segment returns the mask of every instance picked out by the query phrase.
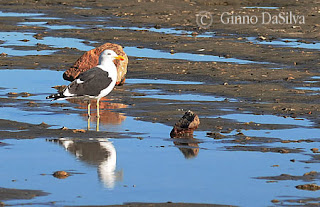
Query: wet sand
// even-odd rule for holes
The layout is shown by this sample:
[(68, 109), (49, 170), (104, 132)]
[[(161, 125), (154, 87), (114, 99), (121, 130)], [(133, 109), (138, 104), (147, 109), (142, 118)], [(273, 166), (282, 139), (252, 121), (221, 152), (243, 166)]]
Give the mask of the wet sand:
[[(116, 87), (106, 102), (105, 119), (100, 123), (122, 123), (126, 116), (139, 120), (172, 126), (188, 108), (194, 111), (200, 116), (201, 123), (198, 130), (202, 132), (209, 132), (208, 137), (222, 144), (225, 151), (265, 152), (308, 155), (310, 160), (300, 160), (301, 162), (318, 163), (319, 157), (304, 146), (300, 147), (299, 143), (312, 143), (314, 148), (319, 144), (314, 134), (304, 136), (282, 135), (280, 130), (294, 129), (294, 124), (303, 119), (313, 122), (312, 127), (302, 122), (301, 127), (316, 129), (319, 123), (318, 60), (319, 54), (319, 9), (315, 1), (289, 3), (274, 1), (253, 1), (247, 2), (231, 1), (196, 1), (163, 1), (159, 2), (147, 1), (112, 1), (107, 4), (103, 1), (78, 2), (66, 0), (62, 2), (42, 1), (8, 1), (1, 3), (1, 12), (34, 13), (44, 13), (37, 16), (0, 16), (0, 28), (1, 32), (0, 47), (6, 49), (8, 55), (0, 55), (0, 69), (16, 71), (15, 69), (64, 71), (73, 64), (83, 52), (106, 42), (121, 44), (129, 56), (127, 84)], [(104, 137), (123, 138), (141, 138), (141, 133), (134, 131), (78, 131), (74, 128), (67, 129), (55, 126), (42, 116), (36, 124), (13, 118), (4, 118), (0, 116), (1, 139), (59, 138), (63, 137), (74, 138)], [(83, 103), (71, 102), (54, 104), (37, 99), (43, 95), (35, 91), (25, 91), (32, 95), (27, 98), (22, 94), (9, 93), (16, 91), (12, 88), (0, 88), (5, 93), (1, 95), (0, 102), (2, 107), (10, 107), (29, 112), (62, 114), (69, 113), (82, 117), (82, 121), (86, 122)], [(263, 10), (273, 14), (290, 11), (306, 17), (305, 25), (230, 25), (219, 22), (219, 15), (225, 11), (248, 15), (260, 15)], [(291, 123), (281, 124), (276, 122), (262, 123), (233, 119), (231, 114), (275, 115), (270, 120), (283, 116), (288, 120), (295, 120)], [(196, 23), (195, 14), (204, 10), (212, 12), (215, 21), (209, 29), (199, 29)], [(10, 45), (6, 45), (7, 36), (15, 37), (12, 32), (31, 34), (19, 37)], [(163, 80), (184, 81), (186, 84), (158, 83), (148, 83), (148, 80)], [(68, 39), (61, 45), (57, 45), (59, 38), (75, 38), (75, 43)], [(276, 9), (246, 8), (255, 6), (260, 7), (268, 6), (277, 7)], [(272, 176), (257, 176), (269, 180), (278, 180)], [(259, 131), (259, 136), (250, 135), (250, 130)], [(268, 138), (269, 131), (281, 133)], [(30, 55), (16, 55), (21, 50)], [(196, 81), (201, 84), (189, 84), (188, 81)], [(129, 80), (141, 80), (133, 84)], [(112, 29), (121, 26), (126, 28)], [(220, 117), (231, 115), (225, 119)]]

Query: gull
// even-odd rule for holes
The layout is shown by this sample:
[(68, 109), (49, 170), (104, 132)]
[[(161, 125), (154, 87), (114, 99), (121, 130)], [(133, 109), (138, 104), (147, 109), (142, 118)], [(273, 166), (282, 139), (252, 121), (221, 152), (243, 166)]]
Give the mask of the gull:
[[(116, 59), (123, 61), (124, 57), (118, 55), (112, 50), (104, 50), (100, 55), (99, 60), (99, 64), (95, 67), (89, 70), (82, 73), (61, 92), (56, 94), (53, 94), (47, 97), (47, 99), (58, 100), (62, 100), (76, 98), (84, 98), (85, 100), (96, 99), (97, 101), (96, 108), (97, 106), (97, 117), (100, 118), (99, 109), (99, 102), (101, 98), (108, 95), (112, 91), (115, 86), (117, 78), (117, 69), (113, 61)], [(90, 102), (88, 102), (88, 115), (90, 118)]]

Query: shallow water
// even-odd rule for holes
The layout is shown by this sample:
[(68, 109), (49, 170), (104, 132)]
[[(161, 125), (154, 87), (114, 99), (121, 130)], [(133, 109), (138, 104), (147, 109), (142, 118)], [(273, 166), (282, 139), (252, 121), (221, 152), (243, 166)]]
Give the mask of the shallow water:
[(58, 20), (63, 18), (55, 17), (41, 16), (34, 16), (27, 19), (43, 20)]
[(224, 97), (211, 96), (207, 95), (193, 94), (184, 93), (176, 94), (169, 94), (157, 89), (135, 89), (134, 92), (143, 93), (147, 95), (134, 97), (135, 98), (144, 98), (161, 99), (168, 100), (183, 101), (202, 102), (207, 102), (222, 101), (237, 102), (237, 100), (235, 99), (228, 99)]
[(150, 58), (154, 58), (175, 59), (184, 60), (195, 61), (224, 62), (242, 64), (269, 64), (265, 62), (260, 62), (248, 60), (239, 59), (235, 58), (229, 58), (221, 57), (213, 55), (193, 54), (191, 53), (175, 53), (171, 54), (171, 53), (153, 49), (145, 48), (129, 47), (125, 47), (124, 50), (129, 56), (139, 57)]
[(45, 14), (41, 13), (24, 13), (10, 12), (6, 12), (0, 11), (0, 17), (31, 17), (42, 16)]
[(248, 37), (247, 40), (255, 44), (271, 45), (285, 47), (300, 48), (307, 49), (320, 50), (320, 42), (314, 42), (308, 43), (300, 42), (296, 39), (285, 39), (266, 41), (260, 41), (255, 38), (255, 37)]
[(243, 7), (241, 8), (248, 9), (269, 9), (273, 10), (274, 9), (279, 9), (279, 7), (270, 7), (258, 6), (254, 6), (252, 7)]
[(73, 7), (73, 9), (87, 10), (89, 10), (93, 8), (81, 7)]
[(65, 30), (72, 29), (84, 29), (86, 28), (70, 25), (51, 25), (46, 23), (48, 22), (21, 22), (17, 24), (20, 26), (34, 26), (43, 27), (54, 30), (63, 30), (67, 29)]
[[(246, 134), (244, 135), (255, 137), (259, 137), (276, 138), (280, 138), (286, 140), (290, 140), (309, 139), (319, 139), (320, 137), (320, 129), (318, 128), (308, 128), (298, 127), (296, 128), (284, 129), (264, 130), (249, 130), (243, 133)], [(302, 145), (297, 145), (300, 146)]]
[[(303, 82), (308, 84), (303, 84), (305, 85), (299, 87), (295, 87), (295, 89), (300, 90), (312, 91), (319, 92), (320, 90), (319, 84), (320, 76), (313, 76), (311, 77), (307, 80), (306, 80)], [(308, 95), (316, 95), (319, 93), (311, 93), (313, 94), (308, 93)]]
[(54, 50), (39, 50), (41, 51), (35, 50), (19, 50), (11, 48), (1, 47), (0, 46), (1, 52), (2, 52), (10, 56), (21, 56), (38, 55), (50, 55), (57, 51)]
[[(92, 49), (95, 47), (85, 44), (83, 40), (75, 38), (57, 37), (44, 37), (41, 39), (37, 39), (33, 37), (36, 33), (9, 32), (0, 32), (0, 40), (4, 41), (0, 48), (5, 51), (9, 55), (15, 56), (32, 55), (49, 55), (55, 52), (57, 50), (21, 50), (11, 48), (14, 46), (35, 47), (38, 44), (43, 44), (56, 49), (69, 47), (70, 48), (75, 48), (82, 51), (87, 51)], [(188, 53), (175, 53), (173, 54), (159, 50), (144, 48), (141, 49), (136, 47), (125, 47), (124, 50), (128, 56), (150, 58), (155, 58), (174, 59), (194, 61), (204, 61), (225, 62), (241, 64), (269, 64), (266, 62), (258, 62), (249, 60), (245, 60), (234, 58), (228, 58), (211, 55), (196, 54)], [(90, 41), (89, 44), (96, 43), (95, 41)]]
[[(143, 31), (146, 31), (160, 33), (174, 35), (180, 36), (182, 35), (196, 37), (204, 37), (206, 38), (211, 37), (215, 37), (216, 33), (214, 32), (204, 32), (200, 34), (195, 34), (191, 31), (184, 30), (180, 30), (173, 28), (160, 28), (148, 27), (150, 28), (144, 27), (124, 27), (114, 26), (112, 27), (110, 26), (105, 27), (108, 29), (123, 30)], [(103, 25), (102, 27), (104, 27)]]
[(306, 119), (300, 120), (301, 119), (296, 119), (289, 117), (281, 117), (273, 115), (257, 115), (246, 113), (242, 113), (244, 114), (229, 114), (218, 117), (225, 119), (230, 119), (235, 120), (238, 122), (252, 122), (260, 124), (265, 124), (294, 125), (303, 126), (308, 127), (314, 125), (314, 123)]
[[(57, 50), (22, 50), (11, 48), (15, 46), (28, 47), (34, 47), (38, 45), (36, 44), (41, 44), (49, 46), (53, 48), (63, 48), (67, 47), (71, 48), (75, 48), (79, 50), (85, 51), (93, 49), (95, 47), (85, 44), (83, 40), (75, 38), (51, 37), (43, 37), (43, 39), (36, 39), (33, 35), (37, 34), (35, 33), (9, 32), (8, 32), (0, 32), (0, 40), (5, 41), (1, 45), (0, 49), (9, 55), (15, 56), (32, 55), (49, 55), (55, 52)], [(93, 40), (88, 43), (95, 43)]]
[[(274, 199), (282, 200), (286, 195), (292, 198), (311, 197), (318, 197), (318, 193), (298, 190), (295, 185), (307, 183), (303, 181), (280, 181), (271, 183), (255, 178), (261, 176), (274, 176), (282, 174), (302, 175), (317, 168), (311, 164), (302, 162), (311, 158), (310, 148), (318, 147), (318, 143), (284, 143), (276, 142), (257, 144), (232, 142), (238, 132), (234, 129), (226, 139), (216, 140), (207, 136), (207, 131), (195, 131), (195, 140), (188, 140), (186, 144), (197, 143), (192, 145), (179, 145), (177, 140), (170, 139), (169, 133), (172, 127), (158, 123), (145, 122), (111, 110), (115, 108), (127, 108), (127, 105), (104, 100), (105, 108), (101, 111), (100, 130), (120, 133), (129, 137), (125, 139), (117, 139), (113, 137), (79, 139), (42, 137), (38, 139), (18, 140), (13, 139), (0, 140), (10, 145), (0, 147), (1, 165), (0, 179), (1, 187), (23, 189), (35, 189), (50, 192), (49, 196), (37, 197), (31, 200), (8, 201), (4, 203), (19, 205), (30, 203), (38, 206), (49, 201), (56, 201), (55, 206), (70, 205), (94, 205), (121, 204), (125, 202), (177, 202), (210, 203), (245, 206), (266, 206), (273, 205), (270, 201)], [(28, 97), (11, 97), (8, 103), (1, 103), (0, 118), (36, 124), (44, 122), (57, 129), (65, 126), (69, 128), (87, 129), (86, 105), (80, 103), (58, 102), (66, 106), (54, 107), (44, 98), (49, 94), (57, 92), (50, 87), (69, 83), (62, 79), (62, 71), (38, 70), (0, 70), (0, 98), (8, 98), (8, 92), (27, 92), (33, 95)], [(220, 110), (232, 113), (219, 117), (241, 124), (252, 121), (256, 123), (281, 125), (281, 129), (265, 128), (261, 130), (242, 130), (243, 135), (252, 137), (277, 138), (284, 140), (312, 139), (316, 142), (320, 137), (320, 128), (313, 128), (314, 123), (307, 119), (298, 120), (270, 115), (255, 115), (248, 113), (239, 114), (232, 109)], [(6, 50), (8, 55), (42, 55), (51, 54), (57, 50), (19, 50), (11, 47), (18, 46), (34, 47), (38, 43), (50, 46), (55, 49), (69, 47), (85, 51), (94, 48), (79, 39), (70, 38), (46, 37), (39, 41), (32, 36), (36, 33), (1, 32), (0, 37), (4, 42), (0, 48)], [(125, 50), (129, 56), (155, 58), (176, 59), (194, 61), (217, 61), (241, 64), (260, 63), (253, 61), (199, 54), (181, 53), (172, 53), (144, 48), (126, 47)], [(221, 102), (221, 107), (226, 107), (225, 98), (199, 94), (176, 94), (160, 90), (148, 90), (137, 87), (135, 92), (146, 94), (142, 98), (169, 100), (192, 101), (201, 107), (201, 102)], [(232, 150), (228, 148), (234, 146), (286, 147), (303, 150), (303, 153), (290, 153), (286, 154), (257, 151), (253, 152)], [(204, 84), (200, 82), (142, 79), (127, 79), (126, 84), (170, 84), (174, 85), (193, 84)], [(0, 15), (24, 16), (36, 19), (54, 18), (35, 13), (8, 13), (0, 12)], [(167, 28), (156, 29), (148, 28), (148, 31), (185, 36), (184, 31)], [(54, 178), (51, 174), (58, 170), (69, 171), (73, 175), (65, 179)], [(69, 29), (62, 25), (48, 25), (48, 29)], [(40, 105), (32, 108), (25, 104), (33, 100)], [(93, 129), (96, 120), (92, 117), (91, 124)], [(261, 7), (261, 9), (276, 9), (269, 7)], [(207, 116), (208, 120), (218, 116)], [(229, 99), (231, 103), (237, 99)], [(208, 34), (209, 38), (215, 34)], [(297, 162), (290, 162), (293, 158)], [(29, 41), (19, 41), (25, 39)]]
[(320, 87), (314, 87), (310, 86), (308, 87), (297, 87), (294, 89), (301, 90), (305, 90), (316, 91), (320, 91)]
[[(307, 152), (315, 145), (311, 143), (292, 143), (288, 144), (274, 143), (265, 143), (265, 146), (302, 148), (307, 153), (284, 154), (226, 150), (226, 147), (233, 147), (234, 143), (224, 142), (207, 137), (207, 131), (196, 131), (194, 135), (196, 144), (190, 145), (180, 145), (169, 137), (171, 127), (158, 123), (145, 122), (132, 117), (105, 109), (101, 113), (108, 112), (107, 117), (113, 116), (113, 120), (100, 120), (100, 130), (121, 133), (138, 133), (138, 138), (116, 139), (112, 137), (84, 139), (70, 139), (66, 137), (53, 140), (47, 137), (29, 140), (1, 140), (9, 145), (0, 148), (0, 156), (7, 158), (0, 160), (1, 167), (0, 180), (2, 187), (24, 189), (40, 189), (51, 194), (43, 197), (37, 197), (31, 200), (9, 201), (5, 204), (40, 203), (50, 201), (55, 201), (57, 205), (80, 205), (120, 204), (124, 202), (192, 202), (226, 204), (245, 206), (265, 206), (270, 204), (270, 200), (284, 196), (316, 196), (316, 193), (297, 190), (294, 186), (303, 183), (299, 181), (280, 181), (276, 183), (269, 183), (254, 177), (276, 175), (285, 173), (299, 175), (309, 171), (310, 164), (299, 162), (291, 163), (289, 159), (304, 160), (311, 159)], [(55, 128), (65, 126), (69, 128), (87, 128), (86, 108), (76, 103), (68, 107), (55, 108), (48, 105), (52, 102), (43, 99), (46, 95), (56, 91), (50, 86), (67, 83), (61, 79), (63, 71), (35, 70), (0, 70), (0, 97), (6, 97), (8, 92), (29, 92), (35, 95), (21, 99), (35, 99), (39, 103), (43, 105), (37, 109), (30, 109), (23, 107), (18, 103), (0, 107), (0, 118), (37, 124), (44, 122), (50, 124)], [(245, 114), (230, 114), (221, 117), (241, 122), (252, 121), (263, 124), (275, 123), (292, 126), (288, 129), (268, 130), (250, 130), (242, 131), (246, 136), (288, 139), (305, 139), (320, 138), (320, 129), (311, 127), (313, 123), (308, 120), (297, 120), (273, 116)], [(189, 82), (164, 80), (128, 79), (129, 84), (183, 84)], [(50, 174), (58, 170), (64, 170), (70, 172), (71, 176), (62, 180), (55, 178)], [(150, 91), (140, 88), (140, 92), (152, 98), (152, 94), (165, 93), (158, 90)], [(193, 94), (191, 98), (196, 102), (210, 97)], [(116, 107), (126, 107), (124, 104)], [(271, 166), (276, 165), (281, 166), (277, 168)], [(93, 127), (95, 120), (91, 120)], [(11, 81), (14, 76), (16, 81)], [(181, 96), (176, 94), (172, 96)], [(62, 109), (71, 109), (66, 111)]]
[[(31, 108), (24, 105), (31, 100), (35, 100), (40, 104), (47, 104), (55, 103), (44, 99), (50, 94), (56, 93), (56, 89), (50, 88), (57, 85), (66, 85), (70, 83), (62, 79), (63, 71), (41, 70), (0, 70), (0, 83), (3, 88), (0, 92), (0, 97), (8, 98), (8, 93), (15, 93), (19, 94), (25, 92), (30, 93), (32, 96), (24, 97), (20, 97), (22, 95), (12, 96), (13, 99), (20, 99), (25, 100), (20, 107), (11, 107), (11, 104), (6, 107), (0, 107), (0, 113), (3, 118), (21, 122), (25, 122), (35, 124), (40, 124), (42, 121), (54, 126), (51, 128), (60, 128), (64, 126), (71, 128), (86, 128), (87, 124), (86, 111), (85, 105), (79, 107), (82, 109), (75, 109), (83, 114), (82, 119), (79, 120), (78, 114), (68, 113), (59, 113), (58, 115), (56, 110), (69, 110), (70, 108), (65, 106), (60, 108), (45, 106), (40, 110), (29, 110), (34, 108)], [(167, 94), (157, 95), (162, 91), (141, 89), (135, 89), (134, 91), (147, 94), (144, 96), (133, 97), (135, 98), (152, 98), (172, 100), (187, 101), (189, 100), (197, 102), (202, 101), (225, 101), (225, 98), (195, 94)], [(109, 131), (119, 132), (120, 129), (122, 132), (131, 127), (121, 128), (123, 126), (118, 124), (124, 121), (132, 122), (131, 118), (126, 118), (120, 114), (111, 112), (107, 109), (101, 111), (103, 117), (110, 117), (110, 119), (101, 120), (102, 124), (101, 129), (105, 129)], [(157, 80), (151, 79), (127, 79), (125, 83), (134, 84), (148, 83), (153, 84), (203, 84), (200, 82), (178, 81), (173, 81), (161, 79)], [(122, 104), (112, 104), (110, 108), (123, 108), (127, 106)], [(113, 123), (110, 125), (104, 126), (102, 122)], [(66, 101), (60, 101), (57, 103), (69, 103)], [(92, 120), (92, 124), (95, 124), (95, 120)], [(227, 101), (236, 101), (232, 99)], [(68, 122), (64, 122), (63, 120), (68, 120)], [(15, 81), (12, 81), (13, 76)], [(50, 120), (46, 118), (51, 117)]]
[(204, 84), (203, 82), (191, 81), (176, 81), (161, 79), (126, 79), (126, 84), (165, 84), (178, 85), (182, 85), (186, 84), (191, 85), (200, 85)]
[[(280, 173), (280, 169), (272, 168), (272, 165), (277, 164), (281, 166), (281, 173), (302, 174), (306, 171), (303, 163), (296, 163), (293, 170), (287, 159), (296, 158), (296, 155), (285, 155), (273, 153), (247, 152), (230, 152), (218, 150), (221, 144), (207, 143), (200, 144), (200, 147), (210, 148), (206, 150), (201, 149), (197, 157), (193, 159), (185, 159), (181, 152), (170, 141), (158, 139), (152, 136), (162, 136), (156, 132), (152, 132), (150, 137), (143, 140), (133, 139), (99, 139), (93, 147), (82, 140), (83, 152), (87, 146), (96, 150), (89, 150), (90, 154), (82, 155), (81, 153), (76, 155), (74, 151), (66, 150), (66, 146), (59, 146), (43, 139), (27, 140), (3, 140), (11, 146), (0, 149), (0, 154), (9, 158), (0, 161), (3, 166), (0, 179), (3, 186), (14, 188), (22, 188), (41, 189), (52, 194), (48, 196), (35, 198), (32, 202), (44, 202), (50, 200), (55, 200), (57, 205), (114, 204), (120, 204), (124, 202), (160, 202), (173, 201), (230, 204), (243, 206), (254, 205), (264, 206), (272, 199), (278, 195), (306, 196), (314, 193), (300, 191), (294, 188), (295, 183), (299, 185), (300, 181), (282, 182), (269, 184), (262, 180), (253, 179), (253, 177)], [(109, 150), (114, 149), (113, 154), (108, 153), (108, 158), (116, 153), (116, 160), (106, 161), (100, 160), (98, 154), (103, 152), (107, 147), (103, 147), (99, 142), (109, 144)], [(57, 170), (65, 170), (75, 174), (63, 180), (59, 180), (50, 175)], [(5, 203), (10, 204), (24, 203), (28, 201), (13, 201)], [(232, 185), (232, 191), (230, 191), (229, 185)], [(109, 170), (103, 171), (104, 166)], [(5, 165), (8, 161), (12, 165)], [(7, 172), (6, 177), (2, 172)], [(246, 191), (241, 190), (246, 187)]]
[(0, 80), (1, 86), (6, 89), (0, 92), (0, 97), (6, 97), (8, 92), (13, 92), (18, 93), (27, 92), (34, 95), (27, 98), (30, 98), (40, 100), (45, 100), (46, 94), (53, 93), (57, 91), (51, 87), (58, 85), (65, 85), (69, 83), (68, 81), (64, 81), (62, 78), (63, 71), (43, 70), (36, 70), (16, 69), (12, 70), (8, 69), (9, 70), (0, 70)]

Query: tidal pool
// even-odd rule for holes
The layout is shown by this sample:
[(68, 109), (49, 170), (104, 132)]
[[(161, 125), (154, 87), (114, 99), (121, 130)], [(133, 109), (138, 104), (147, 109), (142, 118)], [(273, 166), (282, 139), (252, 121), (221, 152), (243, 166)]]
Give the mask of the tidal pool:
[(41, 13), (24, 13), (10, 12), (6, 12), (0, 11), (0, 17), (33, 17), (42, 16), (45, 14)]
[[(159, 123), (145, 122), (109, 109), (128, 107), (124, 104), (104, 102), (106, 107), (100, 121), (100, 130), (126, 134), (128, 138), (100, 137), (76, 138), (62, 137), (58, 138), (46, 137), (22, 140), (8, 139), (0, 140), (8, 145), (0, 147), (0, 156), (6, 158), (0, 160), (1, 169), (0, 176), (1, 187), (21, 189), (36, 189), (51, 193), (47, 196), (37, 197), (31, 200), (20, 200), (6, 201), (5, 204), (16, 205), (33, 204), (39, 206), (45, 206), (54, 201), (56, 206), (67, 205), (96, 205), (119, 204), (127, 202), (177, 202), (208, 203), (245, 206), (266, 206), (272, 204), (270, 200), (277, 199), (282, 200), (284, 195), (294, 198), (317, 196), (317, 192), (304, 191), (296, 189), (295, 185), (304, 184), (304, 181), (289, 181), (267, 182), (256, 177), (285, 174), (301, 175), (312, 170), (313, 164), (302, 162), (311, 158), (310, 148), (316, 146), (319, 138), (320, 129), (311, 127), (313, 123), (307, 120), (297, 120), (271, 116), (246, 114), (230, 114), (223, 117), (240, 123), (254, 119), (256, 123), (269, 124), (273, 119), (276, 124), (289, 124), (290, 128), (279, 129), (247, 130), (242, 132), (247, 136), (256, 137), (288, 139), (312, 139), (313, 143), (298, 142), (287, 144), (277, 142), (258, 144), (241, 144), (228, 141), (232, 136), (226, 140), (218, 140), (208, 137), (206, 131), (195, 131), (193, 139), (185, 140), (171, 139), (169, 135), (172, 127)], [(36, 124), (44, 122), (59, 128), (63, 126), (70, 128), (87, 128), (87, 119), (84, 106), (76, 102), (60, 108), (51, 107), (50, 102), (44, 99), (46, 95), (56, 91), (51, 86), (67, 83), (62, 80), (62, 71), (39, 70), (0, 70), (0, 97), (5, 98), (8, 92), (31, 92), (34, 96), (26, 97), (18, 97), (22, 102), (2, 104), (0, 108), (0, 118)], [(282, 153), (254, 151), (228, 150), (232, 146), (254, 146), (281, 147), (300, 148), (304, 153)], [(57, 179), (51, 175), (58, 170), (68, 171), (72, 175), (64, 179)], [(41, 105), (32, 110), (20, 105), (34, 99)], [(156, 80), (137, 80), (133, 79), (130, 84), (153, 83)], [(152, 94), (165, 93), (161, 91), (145, 91), (139, 90), (152, 98)], [(170, 84), (169, 80), (160, 80), (158, 84)], [(194, 94), (193, 99), (199, 98)], [(94, 125), (95, 119), (90, 122)], [(293, 164), (292, 159), (297, 160)]]
[[(40, 189), (51, 194), (47, 196), (34, 198), (30, 201), (10, 201), (5, 204), (42, 203), (49, 201), (55, 201), (57, 205), (89, 205), (121, 204), (125, 202), (190, 202), (205, 203), (228, 204), (244, 206), (251, 206), (255, 205), (264, 206), (269, 204), (271, 200), (280, 196), (305, 196), (316, 195), (316, 192), (308, 192), (297, 190), (294, 186), (302, 182), (297, 181), (270, 183), (253, 178), (258, 176), (275, 175), (282, 173), (301, 174), (306, 172), (306, 164), (297, 162), (293, 166), (288, 160), (293, 158), (302, 159), (304, 155), (285, 155), (278, 153), (244, 152), (226, 151), (219, 149), (225, 145), (212, 141), (199, 144), (200, 150), (192, 159), (186, 159), (182, 152), (169, 140), (163, 138), (168, 137), (167, 127), (161, 128), (163, 132), (154, 131), (159, 125), (152, 127), (152, 123), (139, 123), (149, 130), (149, 134), (143, 140), (135, 139), (114, 139), (110, 138), (100, 139), (91, 138), (84, 140), (61, 138), (56, 140), (48, 139), (19, 140), (2, 140), (10, 146), (0, 148), (0, 155), (7, 158), (0, 161), (2, 168), (0, 179), (3, 187), (16, 188)], [(63, 180), (55, 178), (51, 174), (58, 170), (64, 170), (71, 173), (71, 176)], [(276, 164), (282, 167), (279, 168), (270, 167)]]
[[(108, 26), (105, 28), (110, 29), (119, 30), (123, 30), (142, 31), (146, 31), (160, 33), (174, 35), (179, 36), (183, 35), (197, 37), (205, 37), (203, 38), (215, 37), (215, 32), (204, 32), (200, 34), (193, 34), (193, 32), (191, 31), (184, 30), (180, 30), (173, 28), (160, 28), (148, 27), (150, 28), (144, 27), (126, 27), (112, 26)], [(102, 26), (100, 27), (104, 27), (105, 26)]]
[(295, 125), (307, 127), (312, 126), (314, 123), (306, 119), (296, 119), (289, 117), (281, 117), (273, 115), (257, 115), (248, 113), (245, 113), (241, 114), (229, 114), (218, 117), (225, 119), (230, 119), (235, 120), (238, 122), (252, 122), (260, 124), (264, 124), (291, 125)]
[(134, 98), (145, 98), (160, 99), (169, 100), (182, 101), (201, 102), (225, 101), (232, 102), (236, 102), (239, 100), (233, 99), (229, 99), (225, 97), (213, 96), (197, 94), (181, 93), (175, 94), (163, 92), (162, 90), (156, 89), (136, 89), (135, 92), (141, 93), (145, 93), (147, 95), (141, 96), (134, 96)]
[[(224, 98), (199, 94), (180, 94), (168, 93), (162, 90), (148, 90), (136, 87), (137, 91), (143, 93), (152, 100), (146, 104), (158, 103), (158, 99), (174, 101), (183, 98), (187, 101), (192, 100), (198, 109), (205, 110), (201, 102), (217, 101), (216, 105), (221, 104), (218, 108), (228, 108), (230, 113), (223, 118), (240, 125), (250, 120), (262, 124), (281, 125), (281, 129), (267, 128), (252, 130), (241, 130), (245, 136), (262, 138), (262, 143), (246, 141), (238, 142), (235, 127), (226, 139), (214, 139), (206, 135), (208, 131), (195, 130), (194, 139), (183, 140), (169, 138), (172, 126), (144, 121), (132, 116), (118, 112), (112, 109), (129, 107), (134, 110), (134, 104), (128, 106), (123, 103), (113, 103), (113, 100), (102, 100), (104, 107), (100, 121), (100, 130), (119, 133), (127, 138), (103, 137), (72, 138), (68, 137), (42, 137), (35, 139), (1, 139), (6, 145), (0, 145), (1, 166), (0, 179), (1, 187), (21, 189), (37, 189), (50, 193), (49, 195), (28, 200), (5, 201), (5, 204), (20, 206), (25, 205), (44, 206), (121, 204), (127, 202), (175, 202), (208, 203), (244, 206), (268, 206), (275, 205), (271, 200), (296, 199), (311, 197), (318, 197), (318, 192), (306, 191), (295, 189), (296, 185), (320, 181), (316, 179), (311, 181), (297, 180), (269, 181), (255, 178), (263, 176), (276, 176), (282, 174), (300, 175), (317, 169), (318, 160), (313, 160), (316, 154), (309, 150), (319, 145), (320, 129), (309, 120), (297, 120), (267, 115), (240, 114), (234, 111), (238, 103), (233, 103), (233, 108), (229, 108)], [(0, 119), (5, 119), (35, 124), (46, 123), (55, 128), (85, 129), (87, 125), (86, 106), (79, 102), (48, 102), (44, 97), (56, 91), (52, 86), (69, 83), (62, 80), (62, 71), (38, 70), (0, 70)], [(39, 43), (55, 48), (71, 47), (86, 51), (93, 47), (84, 43), (80, 39), (51, 37), (44, 38), (42, 42), (33, 37), (34, 33), (1, 33), (2, 48), (13, 48), (17, 46), (34, 46)], [(177, 59), (193, 61), (218, 61), (244, 64), (258, 63), (253, 61), (198, 54), (182, 53), (172, 54), (158, 50), (127, 47), (126, 52), (131, 56), (153, 58)], [(237, 150), (235, 147), (254, 147), (269, 148), (276, 147), (298, 149), (302, 152), (289, 153)], [(128, 84), (170, 84), (175, 85), (192, 83), (166, 80), (129, 79)], [(65, 170), (72, 175), (64, 179), (57, 179), (51, 174), (58, 170)], [(9, 92), (21, 93), (26, 92), (33, 94), (27, 97), (20, 96), (10, 97)], [(304, 142), (281, 143), (281, 140), (300, 140), (308, 139), (314, 142)], [(39, 105), (32, 107), (27, 105), (30, 100)], [(1, 129), (2, 131), (19, 132), (24, 130), (11, 130)], [(93, 117), (90, 123), (94, 125), (96, 121)], [(272, 138), (279, 138), (272, 142), (268, 142)], [(288, 201), (281, 205), (290, 205)], [(228, 150), (234, 146), (236, 150)], [(214, 123), (211, 129), (216, 129)], [(99, 20), (105, 21), (106, 17)], [(38, 17), (43, 15), (33, 15)]]
[(145, 48), (129, 47), (125, 47), (124, 50), (129, 56), (139, 57), (150, 58), (154, 58), (175, 59), (184, 60), (195, 61), (224, 62), (242, 64), (270, 64), (266, 62), (260, 62), (248, 60), (239, 59), (235, 58), (228, 58), (212, 55), (195, 54), (189, 53), (175, 53), (171, 54), (171, 53), (153, 49)]
[(290, 39), (286, 38), (278, 40), (262, 41), (257, 40), (257, 38), (255, 37), (248, 37), (247, 39), (255, 44), (270, 45), (285, 47), (300, 48), (307, 49), (320, 50), (320, 42), (312, 42), (308, 43), (302, 42), (297, 39)]
[(180, 85), (200, 85), (204, 84), (203, 82), (191, 81), (177, 81), (161, 79), (126, 79), (126, 83), (129, 84), (163, 84)]
[[(75, 38), (51, 37), (44, 37), (41, 39), (37, 39), (33, 36), (37, 33), (9, 32), (0, 32), (0, 40), (4, 41), (0, 48), (1, 50), (9, 55), (14, 56), (37, 55), (49, 55), (55, 52), (57, 50), (27, 50), (28, 47), (34, 47), (38, 44), (42, 44), (56, 49), (68, 47), (75, 48), (79, 50), (86, 51), (93, 49), (95, 47), (85, 44), (83, 40)], [(21, 47), (27, 47), (23, 50), (15, 49), (16, 46)], [(95, 43), (93, 40), (89, 43)]]
[(34, 26), (43, 27), (54, 30), (61, 30), (78, 29), (84, 29), (86, 28), (76, 26), (68, 25), (51, 25), (46, 23), (48, 22), (21, 22), (17, 24), (20, 26)]

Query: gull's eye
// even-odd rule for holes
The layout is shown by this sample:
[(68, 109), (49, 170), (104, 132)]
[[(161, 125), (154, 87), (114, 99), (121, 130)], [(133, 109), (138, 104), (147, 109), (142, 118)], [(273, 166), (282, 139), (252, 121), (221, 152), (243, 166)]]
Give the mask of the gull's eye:
[(107, 55), (111, 55), (111, 53), (107, 53)]

